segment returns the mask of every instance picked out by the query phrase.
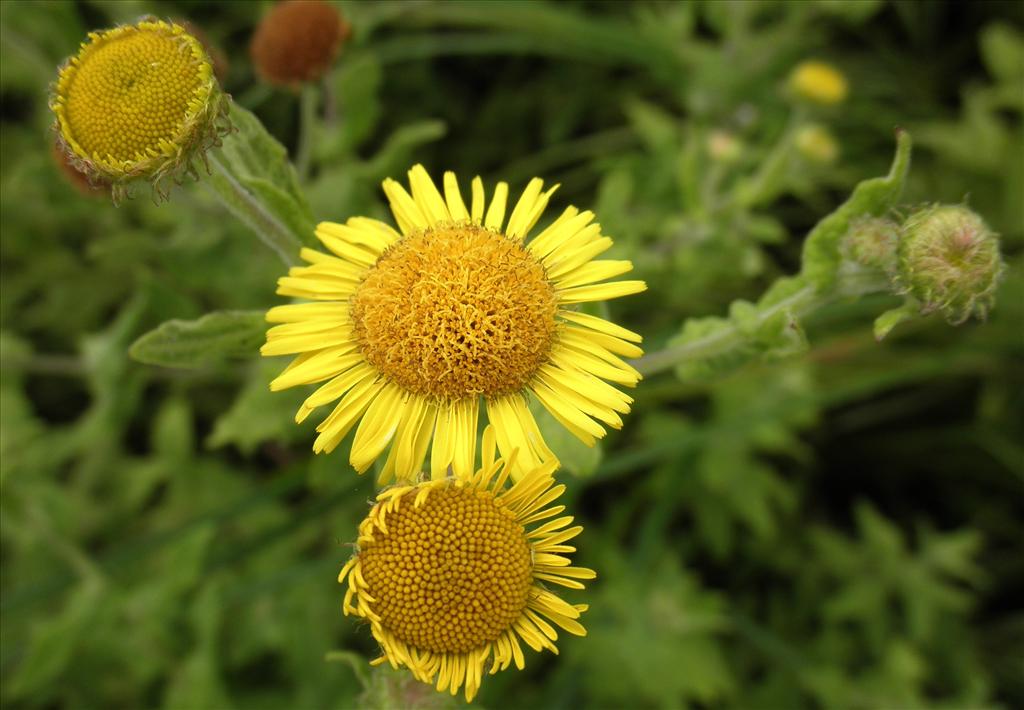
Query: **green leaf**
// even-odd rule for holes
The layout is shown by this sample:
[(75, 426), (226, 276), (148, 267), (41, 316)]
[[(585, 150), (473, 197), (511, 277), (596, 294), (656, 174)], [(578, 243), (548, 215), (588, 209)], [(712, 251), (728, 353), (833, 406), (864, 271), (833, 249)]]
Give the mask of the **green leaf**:
[(403, 126), (396, 130), (373, 158), (365, 165), (364, 169), (370, 176), (382, 177), (406, 168), (410, 155), (414, 149), (423, 144), (437, 140), (446, 134), (446, 124), (439, 120), (426, 120)]
[(192, 368), (219, 364), (229, 360), (255, 357), (264, 339), (266, 328), (263, 311), (216, 311), (193, 321), (175, 320), (168, 321), (142, 336), (132, 344), (129, 350), (131, 357), (142, 363), (169, 367)]
[(982, 29), (980, 41), (982, 56), (989, 71), (999, 82), (1017, 86), (1017, 92), (1024, 79), (1024, 35), (1010, 24), (1003, 22), (996, 22)]
[(864, 180), (858, 184), (848, 200), (836, 210), (818, 223), (807, 237), (803, 248), (801, 276), (820, 290), (825, 290), (832, 286), (836, 278), (840, 260), (839, 244), (842, 237), (848, 230), (852, 220), (866, 215), (881, 216), (894, 207), (901, 194), (909, 168), (912, 141), (908, 132), (900, 130), (897, 135), (897, 150), (888, 176)]
[(881, 341), (898, 325), (919, 315), (919, 308), (910, 302), (906, 302), (898, 307), (887, 311), (875, 319), (873, 329), (876, 340)]
[(558, 458), (562, 469), (577, 476), (589, 476), (595, 471), (602, 459), (602, 451), (600, 441), (592, 447), (587, 446), (562, 425), (535, 400), (531, 400), (530, 408), (537, 422), (539, 430), (548, 446)]
[(374, 54), (364, 54), (343, 63), (335, 77), (335, 95), (339, 104), (338, 111), (341, 116), (340, 129), (327, 136), (335, 139), (339, 143), (337, 152), (342, 154), (352, 151), (371, 134), (376, 125), (381, 112), (381, 105), (378, 95), (382, 81), (382, 71), (380, 62)]
[(232, 103), (229, 111), (234, 130), (224, 138), (221, 148), (208, 154), (207, 160), (212, 169), (207, 182), (232, 213), (288, 260), (294, 260), (299, 244), (314, 244), (313, 219), (310, 207), (299, 186), (295, 171), (288, 159), (287, 151), (263, 126), (252, 113)]

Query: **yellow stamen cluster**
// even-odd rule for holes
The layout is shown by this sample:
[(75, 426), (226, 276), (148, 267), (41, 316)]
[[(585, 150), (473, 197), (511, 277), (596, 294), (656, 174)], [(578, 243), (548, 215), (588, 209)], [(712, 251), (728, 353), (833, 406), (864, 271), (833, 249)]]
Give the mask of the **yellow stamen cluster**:
[(541, 265), (520, 243), (494, 231), (468, 222), (443, 224), (415, 233), (392, 246), (368, 273), (351, 300), (354, 332), (365, 358), (383, 374), (410, 392), (450, 400), (472, 395), (499, 396), (521, 390), (547, 358), (556, 331), (556, 295)]
[(409, 645), (439, 653), (464, 653), (496, 639), (522, 614), (532, 582), (530, 549), (523, 528), (509, 510), (497, 507), (490, 491), (451, 487), (434, 492), (419, 508), (414, 506), (416, 493), (407, 493), (386, 520), (386, 532), (379, 532), (361, 553), (362, 573), (377, 600), (374, 609), (390, 632)]

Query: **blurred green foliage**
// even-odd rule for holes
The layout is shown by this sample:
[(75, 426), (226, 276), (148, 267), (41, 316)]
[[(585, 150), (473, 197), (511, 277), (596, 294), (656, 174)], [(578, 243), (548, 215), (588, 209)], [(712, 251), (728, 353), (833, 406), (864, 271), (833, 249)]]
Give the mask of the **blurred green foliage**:
[[(253, 2), (0, 2), (2, 261), (0, 405), (0, 641), (3, 703), (11, 707), (305, 708), (461, 705), (364, 664), (375, 652), (368, 630), (342, 617), (336, 577), (373, 490), (372, 477), (356, 477), (342, 455), (312, 457), (310, 428), (291, 421), (302, 392), (269, 393), (267, 385), (280, 363), (258, 361), (246, 324), (271, 303), (281, 261), (219, 207), (207, 179), (174, 190), (169, 204), (156, 206), (143, 193), (118, 208), (69, 184), (52, 156), (46, 87), (88, 30), (148, 14), (193, 20), (229, 58), (225, 88), (294, 154), (305, 139), (311, 147), (309, 170), (283, 203), (289, 224), (385, 213), (378, 182), (416, 162), (522, 186), (534, 174), (562, 184), (552, 212), (570, 202), (595, 209), (620, 258), (633, 259), (649, 293), (609, 306), (616, 320), (645, 335), (649, 353), (687, 336), (684, 328), (748, 327), (751, 306), (778, 277), (799, 273), (805, 236), (864, 179), (886, 174), (898, 125), (917, 141), (899, 212), (926, 201), (968, 202), (1000, 233), (1009, 265), (990, 321), (951, 328), (937, 318), (914, 320), (876, 344), (870, 321), (899, 302), (892, 296), (840, 299), (804, 315), (792, 348), (769, 334), (766, 348), (648, 377), (624, 430), (607, 438), (602, 452), (565, 448), (572, 511), (583, 521), (580, 561), (599, 570), (599, 581), (570, 600), (589, 603), (587, 639), (564, 639), (560, 657), (529, 655), (526, 669), (486, 679), (479, 707), (1019, 707), (1024, 705), (1024, 377), (1024, 275), (1024, 10), (1012, 3), (793, 2), (339, 3), (355, 33), (321, 95), (324, 118), (301, 136), (300, 96), (259, 86), (248, 63), (246, 41), (265, 6)], [(789, 70), (808, 57), (825, 58), (848, 75), (851, 97), (831, 109), (794, 104), (783, 90)], [(793, 136), (811, 122), (827, 127), (841, 149), (838, 160), (824, 163), (801, 153)], [(220, 359), (151, 347), (191, 329), (226, 345)]]

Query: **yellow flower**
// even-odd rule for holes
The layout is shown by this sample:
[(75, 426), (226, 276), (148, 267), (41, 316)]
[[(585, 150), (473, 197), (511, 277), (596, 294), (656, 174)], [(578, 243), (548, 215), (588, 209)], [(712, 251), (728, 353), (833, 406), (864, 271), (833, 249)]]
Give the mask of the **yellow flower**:
[(191, 161), (216, 141), (226, 129), (223, 122), (227, 106), (215, 80), (209, 58), (201, 43), (178, 24), (146, 19), (135, 24), (91, 33), (77, 55), (63, 65), (53, 89), (51, 107), (56, 116), (55, 128), (59, 144), (72, 164), (95, 183), (111, 184), (116, 200), (125, 195), (127, 183), (136, 178), (149, 179), (162, 196), (165, 178), (177, 179), (186, 172), (196, 175)]
[(412, 195), (390, 178), (383, 185), (401, 232), (380, 221), (356, 216), (344, 224), (320, 223), (315, 234), (333, 255), (305, 248), (300, 254), (310, 265), (291, 269), (279, 282), (278, 294), (317, 301), (276, 307), (267, 312), (267, 321), (282, 324), (269, 329), (263, 355), (299, 355), (271, 385), (273, 390), (325, 381), (303, 404), (295, 417), (302, 422), (315, 408), (341, 399), (321, 425), (313, 450), (331, 452), (357, 423), (349, 460), (360, 474), (391, 444), (380, 481), (416, 477), (429, 450), (432, 478), (443, 479), (450, 466), (457, 475), (469, 475), (474, 469), (481, 396), (503, 457), (518, 449), (517, 476), (555, 458), (542, 437), (526, 400), (531, 393), (555, 418), (589, 446), (605, 434), (605, 426), (619, 428), (633, 400), (608, 383), (634, 387), (641, 375), (621, 358), (640, 356), (640, 336), (608, 321), (576, 310), (576, 304), (634, 294), (647, 288), (642, 281), (606, 281), (632, 270), (630, 261), (593, 259), (612, 245), (590, 213), (571, 207), (532, 240), (524, 242), (555, 188), (543, 192), (541, 179), (531, 180), (505, 223), (508, 185), (499, 182), (487, 206), (480, 177), (473, 180), (470, 207), (463, 202), (454, 174), (445, 173), (443, 197), (420, 164), (409, 172)]
[(835, 67), (825, 62), (814, 60), (809, 60), (801, 63), (795, 67), (789, 78), (788, 85), (793, 94), (802, 99), (823, 105), (834, 105), (844, 101), (848, 93), (848, 84), (844, 75)]
[[(549, 622), (580, 637), (587, 633), (578, 620), (587, 605), (571, 605), (545, 588), (545, 583), (583, 590), (582, 581), (596, 578), (594, 570), (571, 566), (564, 554), (576, 551), (565, 543), (583, 531), (570, 516), (555, 517), (564, 510), (564, 505), (552, 505), (566, 488), (553, 482), (553, 462), (530, 471), (511, 486), (506, 485), (513, 463), (495, 459), (494, 431), (488, 426), (483, 439), (483, 467), (473, 475), (394, 487), (383, 491), (359, 529), (357, 552), (342, 569), (338, 582), (347, 583), (343, 612), (365, 618), (384, 653), (372, 663), (388, 662), (394, 667), (406, 666), (417, 679), (455, 695), (464, 684), (467, 702), (476, 695), (487, 663), (491, 674), (514, 665), (525, 668), (520, 639), (536, 651), (547, 649), (557, 654), (557, 633)], [(551, 518), (530, 530), (526, 527)]]

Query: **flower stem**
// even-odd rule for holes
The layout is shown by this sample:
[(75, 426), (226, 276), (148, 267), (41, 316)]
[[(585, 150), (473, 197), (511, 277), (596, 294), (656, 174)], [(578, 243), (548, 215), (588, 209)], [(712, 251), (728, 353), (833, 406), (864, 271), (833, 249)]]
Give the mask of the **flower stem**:
[(317, 83), (307, 83), (302, 86), (300, 97), (300, 119), (298, 142), (295, 159), (296, 171), (300, 180), (304, 180), (308, 177), (311, 161), (311, 157), (317, 125), (317, 110), (321, 93)]
[[(808, 285), (788, 297), (761, 310), (756, 316), (758, 325), (765, 323), (782, 312), (789, 311), (797, 320), (842, 298), (854, 298), (874, 293), (890, 291), (889, 281), (876, 272), (849, 264), (844, 264), (834, 287), (825, 292), (819, 292), (813, 285)], [(736, 324), (730, 323), (727, 327), (691, 341), (653, 352), (633, 361), (632, 365), (644, 376), (656, 374), (693, 360), (719, 356), (745, 344), (747, 339)]]
[(293, 234), (254, 193), (247, 189), (230, 170), (227, 162), (223, 160), (212, 150), (206, 157), (212, 173), (211, 180), (206, 181), (227, 209), (249, 227), (260, 239), (266, 245), (278, 254), (287, 266), (296, 264), (296, 257), (302, 245)]

